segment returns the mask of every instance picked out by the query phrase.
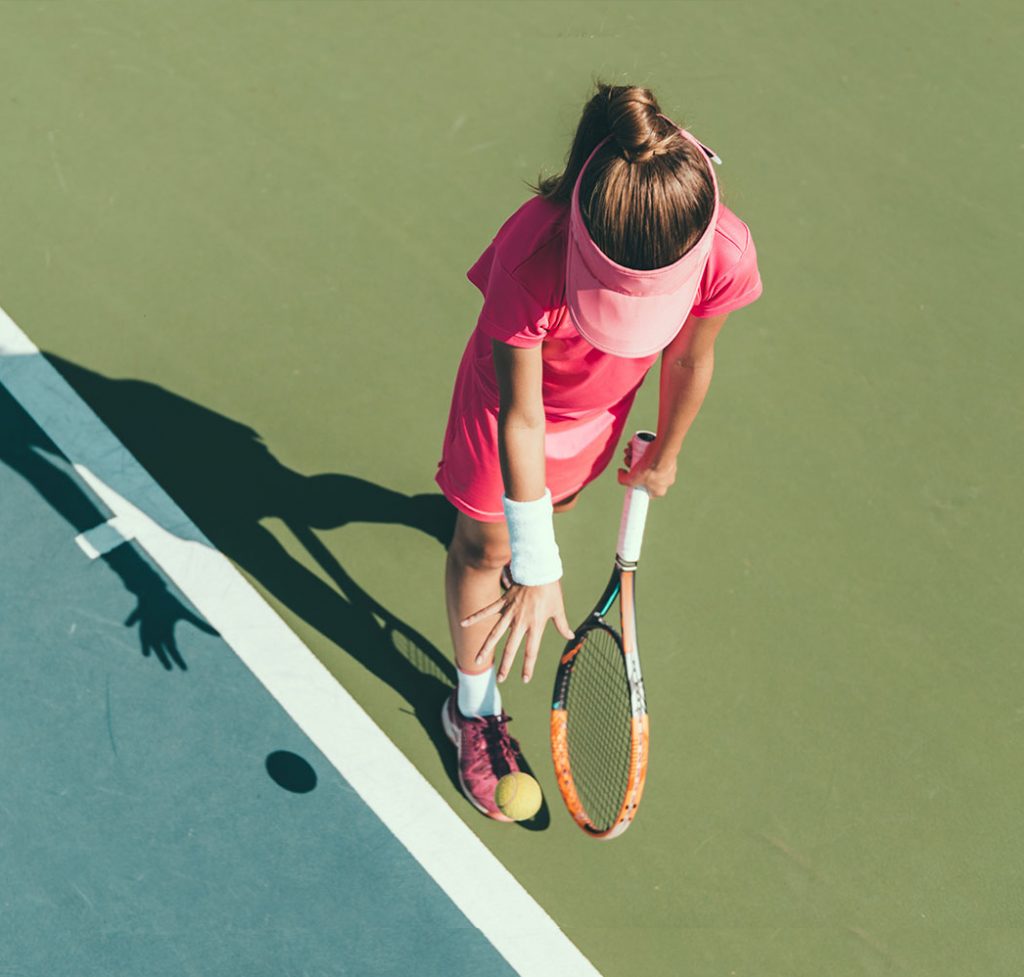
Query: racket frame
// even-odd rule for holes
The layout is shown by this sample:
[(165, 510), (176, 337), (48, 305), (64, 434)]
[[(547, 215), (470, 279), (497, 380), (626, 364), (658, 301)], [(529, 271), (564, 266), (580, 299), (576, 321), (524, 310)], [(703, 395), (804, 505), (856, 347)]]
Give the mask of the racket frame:
[[(556, 673), (550, 723), (551, 746), (557, 782), (567, 810), (582, 830), (595, 839), (609, 840), (622, 834), (631, 824), (641, 800), (646, 780), (649, 752), (649, 718), (639, 657), (636, 625), (635, 576), (648, 500), (645, 490), (630, 488), (626, 493), (615, 564), (606, 589), (588, 617), (565, 647)], [(613, 637), (624, 659), (624, 668), (630, 695), (631, 746), (627, 784), (619, 810), (609, 827), (603, 828), (594, 825), (581, 802), (569, 762), (567, 696), (574, 664), (589, 632), (599, 628)], [(651, 432), (638, 432), (633, 442), (633, 464), (653, 438)], [(617, 599), (619, 604), (619, 631), (605, 620)]]

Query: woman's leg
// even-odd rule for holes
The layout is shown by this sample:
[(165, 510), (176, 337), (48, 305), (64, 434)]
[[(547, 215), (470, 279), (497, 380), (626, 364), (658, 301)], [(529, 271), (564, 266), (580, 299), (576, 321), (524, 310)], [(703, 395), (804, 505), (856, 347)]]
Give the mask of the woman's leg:
[(446, 601), (450, 628), (457, 667), (463, 672), (471, 675), (485, 672), (491, 667), (493, 659), (478, 665), (474, 659), (497, 621), (497, 617), (487, 619), (466, 628), (461, 627), (460, 621), (498, 599), (501, 593), (500, 582), (501, 570), (512, 558), (506, 523), (484, 523), (459, 512), (446, 563)]
[[(461, 627), (460, 621), (498, 599), (501, 593), (500, 581), (502, 570), (512, 558), (506, 523), (481, 522), (458, 512), (453, 538), (448, 550), (446, 566), (446, 602), (450, 629), (457, 667), (464, 673), (473, 675), (485, 672), (492, 666), (493, 654), (487, 662), (476, 664), (476, 655), (497, 621), (497, 615), (466, 628)], [(554, 505), (554, 512), (568, 512), (577, 504), (578, 492)]]
[(442, 720), (446, 733), (456, 747), (460, 785), (465, 795), (478, 810), (497, 820), (510, 821), (496, 806), (495, 791), (499, 778), (521, 769), (522, 759), (518, 745), (509, 735), (507, 727), (508, 717), (502, 710), (492, 659), (477, 665), (475, 658), (498, 618), (489, 618), (468, 628), (461, 627), (460, 621), (497, 600), (501, 593), (500, 574), (511, 556), (506, 523), (482, 523), (459, 512), (446, 563), (446, 602), (458, 673), (458, 686), (445, 703)]
[(553, 509), (554, 513), (559, 513), (568, 511), (574, 508), (578, 501), (581, 489), (561, 501), (554, 504)]

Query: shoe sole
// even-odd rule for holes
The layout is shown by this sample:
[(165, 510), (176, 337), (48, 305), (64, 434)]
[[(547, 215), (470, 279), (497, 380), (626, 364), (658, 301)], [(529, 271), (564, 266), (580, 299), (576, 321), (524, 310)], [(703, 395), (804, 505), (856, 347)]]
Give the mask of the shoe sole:
[(511, 823), (513, 819), (506, 816), (498, 811), (492, 812), (483, 807), (474, 797), (468, 788), (463, 778), (461, 770), (461, 738), (458, 728), (450, 721), (448, 701), (446, 701), (442, 711), (442, 722), (445, 733), (456, 748), (459, 772), (458, 776), (460, 787), (464, 795), (477, 810), (492, 819), (501, 822)]

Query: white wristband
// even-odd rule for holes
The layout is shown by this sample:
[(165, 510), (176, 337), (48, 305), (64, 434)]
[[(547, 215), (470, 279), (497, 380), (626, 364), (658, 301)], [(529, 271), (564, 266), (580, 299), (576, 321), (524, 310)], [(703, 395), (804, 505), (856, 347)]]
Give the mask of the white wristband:
[(553, 506), (550, 490), (546, 489), (543, 498), (528, 502), (514, 501), (503, 495), (503, 504), (512, 549), (511, 576), (515, 582), (527, 586), (535, 586), (558, 581), (562, 575), (562, 566), (554, 534), (553, 521)]

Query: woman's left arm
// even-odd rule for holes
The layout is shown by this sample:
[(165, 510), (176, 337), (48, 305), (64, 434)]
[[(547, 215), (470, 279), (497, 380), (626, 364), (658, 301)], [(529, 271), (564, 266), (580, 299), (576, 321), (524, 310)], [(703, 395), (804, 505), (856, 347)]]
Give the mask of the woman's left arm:
[(715, 339), (729, 314), (706, 318), (689, 317), (681, 330), (662, 354), (657, 439), (634, 469), (619, 469), (619, 484), (645, 487), (652, 497), (663, 496), (676, 479), (677, 459), (686, 435), (703, 402), (713, 374)]

